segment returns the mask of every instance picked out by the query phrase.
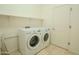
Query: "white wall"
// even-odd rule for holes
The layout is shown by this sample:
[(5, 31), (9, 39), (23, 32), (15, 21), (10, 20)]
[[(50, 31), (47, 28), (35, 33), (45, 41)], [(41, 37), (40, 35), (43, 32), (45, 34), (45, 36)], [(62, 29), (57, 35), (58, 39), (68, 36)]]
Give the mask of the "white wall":
[(35, 4), (37, 5), (33, 4), (0, 4), (0, 14), (9, 15), (19, 16), (28, 17), (36, 18), (40, 18), (40, 5), (38, 4), (39, 5)]
[(54, 18), (53, 14), (53, 10), (55, 7), (62, 6), (61, 4), (44, 4), (46, 5), (42, 5), (41, 18), (45, 20), (44, 21), (43, 26), (48, 27), (49, 27), (53, 26), (54, 22), (53, 24), (53, 16)]
[[(41, 27), (42, 26), (42, 22), (43, 22), (42, 19), (38, 19), (38, 18), (27, 18), (27, 17), (25, 18), (25, 17), (14, 17), (14, 16), (5, 16), (5, 15), (0, 15), (0, 32), (6, 32), (6, 31), (10, 31), (9, 29), (13, 29), (13, 30), (21, 27), (25, 27), (25, 26), (31, 26), (31, 27)], [(12, 30), (11, 31), (12, 31)]]

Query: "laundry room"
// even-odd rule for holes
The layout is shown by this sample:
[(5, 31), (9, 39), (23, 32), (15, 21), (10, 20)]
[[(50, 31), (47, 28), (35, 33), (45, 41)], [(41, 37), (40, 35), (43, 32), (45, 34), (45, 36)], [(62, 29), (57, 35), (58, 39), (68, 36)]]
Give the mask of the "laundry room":
[(79, 4), (0, 4), (0, 55), (78, 55), (79, 53), (79, 30), (78, 26), (79, 22)]

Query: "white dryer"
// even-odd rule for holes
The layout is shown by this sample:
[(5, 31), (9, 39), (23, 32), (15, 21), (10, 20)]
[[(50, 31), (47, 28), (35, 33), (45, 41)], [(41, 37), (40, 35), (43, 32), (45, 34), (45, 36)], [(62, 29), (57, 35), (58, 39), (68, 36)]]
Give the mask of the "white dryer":
[(48, 28), (41, 28), (42, 32), (42, 34), (43, 46), (42, 45), (43, 48), (47, 47), (50, 43), (50, 29)]
[(41, 35), (40, 30), (35, 30), (31, 28), (25, 29), (24, 27), (23, 29), (19, 29), (18, 31), (19, 41), (19, 50), (21, 53), (22, 54), (27, 55), (31, 54), (32, 55), (38, 53), (41, 49), (41, 44), (42, 40), (41, 39)]

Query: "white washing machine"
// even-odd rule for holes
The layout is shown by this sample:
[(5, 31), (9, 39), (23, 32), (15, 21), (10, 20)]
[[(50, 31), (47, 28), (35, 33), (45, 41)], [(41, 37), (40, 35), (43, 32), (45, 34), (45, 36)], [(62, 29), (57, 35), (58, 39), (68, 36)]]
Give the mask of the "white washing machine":
[(50, 43), (50, 29), (48, 28), (41, 28), (42, 32), (42, 34), (43, 46), (42, 45), (43, 48), (47, 47)]
[(41, 45), (42, 41), (41, 38), (41, 34), (40, 30), (34, 30), (34, 28), (26, 28), (28, 29), (22, 28), (24, 29), (20, 29), (18, 30), (19, 42), (19, 52), (20, 50), (21, 54), (26, 55), (32, 55), (38, 53), (41, 49), (42, 48)]

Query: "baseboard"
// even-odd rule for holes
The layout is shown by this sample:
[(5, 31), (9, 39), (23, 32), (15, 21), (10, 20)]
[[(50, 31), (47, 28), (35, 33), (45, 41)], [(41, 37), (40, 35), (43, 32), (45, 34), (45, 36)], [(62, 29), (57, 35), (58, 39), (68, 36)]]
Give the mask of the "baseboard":
[(5, 51), (1, 51), (1, 54), (4, 55), (11, 55), (9, 54), (15, 51), (17, 51), (17, 49), (12, 49), (14, 50), (7, 51), (3, 52)]

